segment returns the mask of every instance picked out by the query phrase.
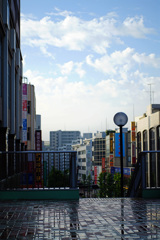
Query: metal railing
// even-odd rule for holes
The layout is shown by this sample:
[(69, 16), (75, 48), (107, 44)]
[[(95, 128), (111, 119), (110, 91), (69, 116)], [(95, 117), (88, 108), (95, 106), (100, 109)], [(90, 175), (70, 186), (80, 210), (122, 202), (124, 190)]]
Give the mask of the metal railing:
[(136, 164), (134, 173), (132, 177), (131, 181), (127, 194), (128, 197), (134, 197), (138, 196), (141, 191), (145, 189), (160, 189), (160, 150), (156, 151), (144, 151), (139, 154), (138, 159)]
[(0, 190), (17, 189), (43, 189), (50, 188), (54, 189), (55, 188), (76, 188), (77, 186), (76, 156), (76, 151), (19, 151), (15, 152), (0, 152)]

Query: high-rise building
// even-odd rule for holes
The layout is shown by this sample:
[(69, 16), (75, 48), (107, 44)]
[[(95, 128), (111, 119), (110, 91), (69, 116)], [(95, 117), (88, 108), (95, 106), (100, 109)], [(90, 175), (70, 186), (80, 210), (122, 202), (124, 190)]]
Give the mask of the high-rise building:
[(59, 148), (64, 146), (68, 144), (71, 144), (73, 140), (76, 140), (81, 137), (81, 135), (80, 131), (63, 131), (60, 130), (56, 131), (50, 131), (50, 146), (52, 150), (57, 151), (58, 151)]
[(12, 1), (14, 0), (0, 0), (0, 150), (3, 151), (9, 150), (11, 151), (15, 150), (20, 150), (23, 146), (21, 139), (22, 131), (21, 133), (22, 125), (22, 77), (23, 73), (22, 68), (22, 58), (20, 46), (20, 0)]

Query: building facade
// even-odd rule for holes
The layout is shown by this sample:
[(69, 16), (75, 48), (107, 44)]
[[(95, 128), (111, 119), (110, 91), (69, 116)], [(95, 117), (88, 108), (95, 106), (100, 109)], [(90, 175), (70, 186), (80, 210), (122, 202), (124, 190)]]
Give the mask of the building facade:
[[(148, 106), (146, 113), (141, 116), (136, 118), (136, 123), (137, 143), (137, 159), (140, 152), (149, 150), (152, 151), (160, 150), (160, 104), (152, 104)], [(146, 182), (148, 187), (157, 186), (155, 187), (160, 187), (160, 174), (157, 169), (160, 169), (160, 154), (156, 154), (154, 153), (149, 155), (148, 156), (147, 162), (146, 166), (148, 174), (147, 173)]]
[(73, 140), (76, 140), (81, 137), (81, 135), (80, 131), (63, 131), (59, 130), (57, 131), (51, 131), (50, 134), (50, 144), (51, 150), (56, 151), (58, 151), (59, 148), (64, 146), (68, 144), (71, 144)]
[(22, 77), (23, 73), (22, 68), (22, 58), (20, 46), (20, 0), (0, 0), (0, 150), (5, 151), (9, 150), (11, 151), (16, 150), (20, 150), (23, 148), (23, 144), (21, 144), (22, 130)]
[(92, 139), (84, 139), (86, 140), (81, 140), (81, 142), (76, 144), (72, 145), (73, 150), (76, 151), (77, 151), (77, 164), (78, 180), (81, 181), (83, 180), (83, 175), (90, 176), (88, 175), (92, 176)]

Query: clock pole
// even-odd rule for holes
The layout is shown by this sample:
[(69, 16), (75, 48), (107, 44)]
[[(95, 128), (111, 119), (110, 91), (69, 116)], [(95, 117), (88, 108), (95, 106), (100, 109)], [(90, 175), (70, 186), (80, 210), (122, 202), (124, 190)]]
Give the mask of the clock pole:
[(122, 130), (122, 126), (120, 126), (120, 155), (121, 169), (121, 197), (124, 197), (123, 182), (123, 145)]
[(124, 197), (123, 182), (123, 142), (122, 131), (122, 127), (127, 123), (128, 119), (127, 115), (126, 114), (122, 112), (117, 112), (119, 113), (115, 114), (114, 119), (114, 123), (118, 126), (120, 127), (120, 157), (121, 173), (121, 197)]

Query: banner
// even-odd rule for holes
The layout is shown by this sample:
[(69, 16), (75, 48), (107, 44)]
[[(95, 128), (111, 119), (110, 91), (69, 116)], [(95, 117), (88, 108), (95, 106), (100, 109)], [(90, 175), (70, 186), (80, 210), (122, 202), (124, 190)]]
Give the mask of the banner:
[[(120, 157), (120, 133), (115, 133), (115, 157)], [(123, 149), (123, 157), (125, 157), (125, 135), (126, 134), (122, 133), (122, 137)]]

